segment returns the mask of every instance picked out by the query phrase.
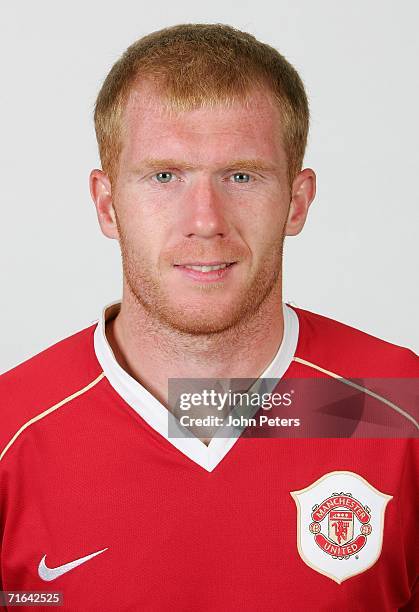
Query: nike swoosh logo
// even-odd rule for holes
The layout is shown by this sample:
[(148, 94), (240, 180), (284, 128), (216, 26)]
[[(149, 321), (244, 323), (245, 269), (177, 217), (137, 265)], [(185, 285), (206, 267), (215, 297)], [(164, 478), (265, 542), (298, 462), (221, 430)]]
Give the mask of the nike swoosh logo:
[(39, 564), (38, 569), (38, 573), (40, 578), (45, 581), (51, 581), (55, 579), (73, 569), (107, 550), (109, 548), (106, 548), (75, 560), (54, 568), (48, 568), (45, 562), (46, 555), (42, 558)]

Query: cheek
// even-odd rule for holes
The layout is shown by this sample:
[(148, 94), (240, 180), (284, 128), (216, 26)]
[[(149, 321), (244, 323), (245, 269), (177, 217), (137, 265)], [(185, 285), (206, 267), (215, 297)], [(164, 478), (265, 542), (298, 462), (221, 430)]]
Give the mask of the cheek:
[(273, 201), (270, 205), (265, 207), (258, 216), (252, 219), (252, 223), (248, 227), (250, 243), (255, 245), (259, 252), (271, 250), (273, 246), (280, 244), (283, 238), (287, 215), (286, 209), (281, 205), (280, 201)]
[(129, 225), (125, 234), (125, 239), (131, 251), (139, 255), (143, 259), (153, 261), (157, 260), (161, 241), (156, 228), (145, 223), (139, 223), (137, 220), (134, 224), (132, 221)]
[(162, 225), (156, 217), (145, 204), (141, 204), (141, 198), (132, 193), (127, 192), (118, 194), (118, 199), (115, 206), (116, 207), (119, 233), (126, 250), (138, 253), (152, 253), (159, 241), (159, 236)]

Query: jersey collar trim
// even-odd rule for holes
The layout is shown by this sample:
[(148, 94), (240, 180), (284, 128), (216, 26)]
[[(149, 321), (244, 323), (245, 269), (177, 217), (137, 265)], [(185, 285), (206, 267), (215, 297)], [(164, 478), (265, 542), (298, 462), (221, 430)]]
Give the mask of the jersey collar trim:
[[(207, 446), (196, 436), (180, 438), (169, 437), (169, 420), (179, 428), (180, 424), (176, 417), (146, 389), (123, 369), (117, 361), (105, 334), (105, 322), (119, 311), (121, 299), (108, 304), (103, 308), (94, 333), (94, 349), (98, 360), (108, 381), (114, 389), (154, 430), (160, 434), (171, 444), (190, 459), (210, 473), (229, 452), (240, 437), (241, 431), (236, 428), (232, 434), (225, 437), (214, 437)], [(292, 362), (297, 347), (299, 332), (299, 322), (297, 313), (283, 302), (284, 330), (283, 340), (274, 358), (261, 375), (255, 385), (265, 378), (278, 379), (282, 377)]]

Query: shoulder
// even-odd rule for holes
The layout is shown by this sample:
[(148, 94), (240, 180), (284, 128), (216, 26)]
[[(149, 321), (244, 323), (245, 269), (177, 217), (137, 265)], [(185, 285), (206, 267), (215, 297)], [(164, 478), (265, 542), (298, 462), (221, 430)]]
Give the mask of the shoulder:
[(101, 374), (102, 370), (95, 356), (93, 344), (93, 338), (95, 323), (59, 341), (4, 373), (0, 377), (0, 455), (12, 438), (21, 428), (39, 418), (43, 412), (76, 395), (90, 384)]
[[(383, 340), (346, 324), (316, 313), (292, 306), (299, 319), (299, 337), (293, 360), (295, 377), (304, 379), (324, 379), (310, 387), (310, 402), (317, 392), (324, 404), (320, 413), (316, 414), (316, 424), (321, 412), (326, 415), (327, 427), (334, 426), (341, 436), (343, 431), (351, 431), (351, 437), (389, 437), (395, 438), (417, 437), (419, 430), (416, 396), (419, 373), (419, 358), (412, 350)], [(356, 425), (356, 436), (351, 425)]]
[(290, 306), (297, 314), (299, 321), (299, 339), (295, 355), (299, 359), (308, 361), (342, 376), (353, 377), (359, 376), (378, 377), (419, 377), (419, 357), (410, 349), (386, 341), (344, 323), (304, 309)]

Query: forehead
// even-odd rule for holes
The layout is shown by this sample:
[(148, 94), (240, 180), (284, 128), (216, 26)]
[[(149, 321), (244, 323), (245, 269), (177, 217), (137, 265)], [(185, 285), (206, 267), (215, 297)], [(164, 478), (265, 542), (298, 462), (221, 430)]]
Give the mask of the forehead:
[(281, 133), (281, 118), (280, 111), (271, 94), (265, 91), (253, 91), (246, 100), (227, 103), (208, 104), (191, 110), (174, 110), (165, 98), (150, 85), (145, 83), (135, 87), (130, 94), (122, 118), (122, 163), (137, 162), (143, 157), (155, 156), (160, 157), (175, 157), (181, 155), (186, 161), (213, 164), (226, 162), (229, 156), (250, 157), (261, 157), (272, 162), (278, 162), (284, 158)]

